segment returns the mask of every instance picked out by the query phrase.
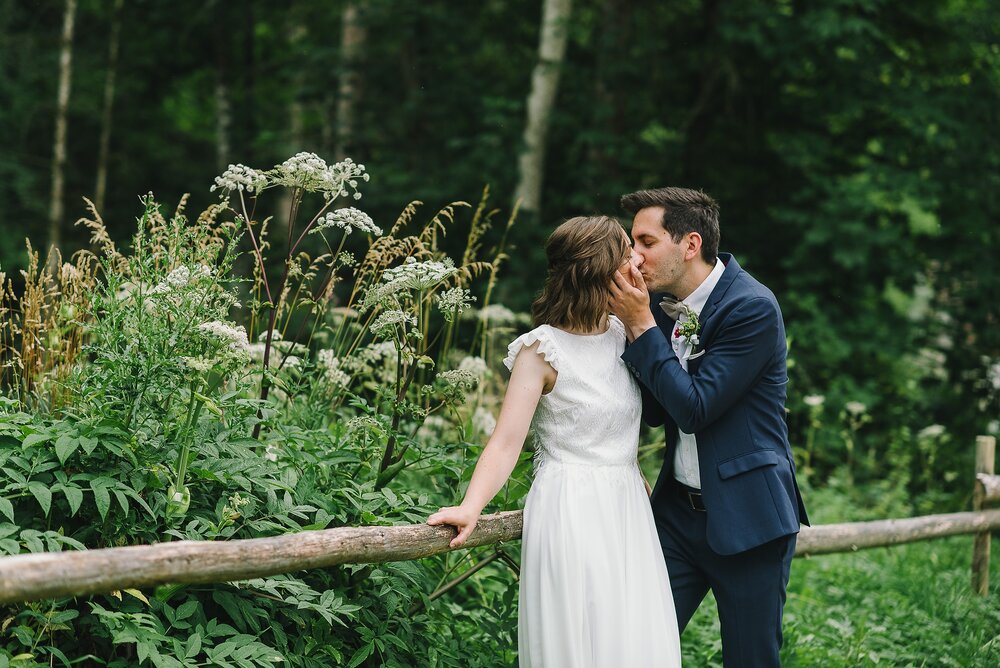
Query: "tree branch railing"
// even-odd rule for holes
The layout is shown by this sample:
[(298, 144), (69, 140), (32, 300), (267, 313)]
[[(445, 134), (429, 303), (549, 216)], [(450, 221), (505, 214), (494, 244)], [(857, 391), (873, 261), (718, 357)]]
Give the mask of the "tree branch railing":
[[(343, 527), (263, 538), (226, 541), (181, 541), (148, 545), (53, 553), (40, 553), (0, 557), (0, 605), (67, 596), (94, 594), (173, 583), (210, 583), (236, 581), (308, 569), (341, 565), (413, 560), (447, 552), (454, 530), (420, 524), (399, 526)], [(796, 557), (855, 551), (957, 535), (976, 534), (973, 562), (973, 590), (982, 595), (988, 590), (989, 547), (990, 531), (1000, 530), (1000, 509), (985, 509), (986, 504), (1000, 499), (1000, 477), (992, 475), (994, 437), (977, 438), (977, 477), (974, 511), (907, 518), (802, 527), (797, 540)], [(482, 517), (462, 550), (521, 538), (522, 511), (508, 511)]]

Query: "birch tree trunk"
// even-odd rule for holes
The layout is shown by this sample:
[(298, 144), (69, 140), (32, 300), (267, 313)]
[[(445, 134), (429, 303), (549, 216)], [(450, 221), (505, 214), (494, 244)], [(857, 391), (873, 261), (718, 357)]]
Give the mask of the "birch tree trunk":
[(521, 200), (521, 212), (536, 216), (540, 210), (546, 148), (546, 138), (552, 112), (557, 94), (561, 67), (564, 59), (567, 43), (568, 23), (571, 12), (572, 0), (545, 0), (539, 47), (539, 60), (533, 72), (531, 90), (527, 103), (527, 120), (524, 135), (524, 147), (519, 162), (519, 181), (515, 194), (515, 200)]
[(114, 100), (120, 38), (121, 16), (124, 0), (114, 0), (111, 28), (109, 39), (108, 68), (106, 73), (99, 145), (99, 150), (94, 200), (97, 211), (103, 213), (105, 200), (113, 113), (113, 104)]
[[(61, 240), (61, 222), (64, 215), (64, 177), (67, 149), (67, 118), (72, 78), (72, 50), (77, 0), (66, 0), (60, 51), (59, 80), (52, 169), (52, 185), (48, 237), (48, 246), (58, 248)], [(50, 262), (56, 261), (54, 254), (50, 254)]]
[(363, 0), (351, 0), (345, 5), (342, 16), (341, 66), (338, 80), (337, 133), (335, 151), (335, 160), (340, 161), (347, 157), (353, 148), (352, 141), (355, 130), (355, 120), (357, 104), (362, 89), (362, 80), (358, 63), (363, 54), (367, 38), (367, 30), (361, 18), (363, 10)]

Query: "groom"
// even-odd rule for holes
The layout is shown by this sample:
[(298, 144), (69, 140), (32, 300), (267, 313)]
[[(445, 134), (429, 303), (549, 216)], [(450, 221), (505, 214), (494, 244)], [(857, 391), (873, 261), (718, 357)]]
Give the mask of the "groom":
[(650, 500), (672, 587), (681, 632), (710, 588), (717, 601), (722, 633), (723, 661), (726, 668), (779, 666), (783, 604), (799, 524), (809, 524), (797, 485), (784, 414), (787, 380), (785, 335), (781, 313), (774, 295), (739, 266), (731, 254), (718, 254), (719, 233), (718, 204), (700, 191), (669, 187), (632, 193), (621, 198), (623, 207), (634, 215), (632, 234), (638, 269), (631, 265), (631, 277), (616, 274), (611, 289), (612, 310), (627, 325), (630, 344), (621, 357), (643, 387), (645, 420), (652, 425), (665, 425), (667, 454)]

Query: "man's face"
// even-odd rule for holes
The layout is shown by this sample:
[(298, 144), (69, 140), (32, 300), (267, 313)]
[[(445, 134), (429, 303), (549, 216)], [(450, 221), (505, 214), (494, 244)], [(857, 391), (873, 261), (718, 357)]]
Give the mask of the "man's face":
[(664, 211), (663, 207), (648, 207), (641, 210), (635, 215), (631, 232), (634, 243), (634, 251), (639, 260), (639, 269), (650, 292), (667, 292), (676, 295), (686, 268), (685, 257), (689, 247), (686, 238), (682, 238), (678, 244), (671, 239), (670, 233), (662, 226)]

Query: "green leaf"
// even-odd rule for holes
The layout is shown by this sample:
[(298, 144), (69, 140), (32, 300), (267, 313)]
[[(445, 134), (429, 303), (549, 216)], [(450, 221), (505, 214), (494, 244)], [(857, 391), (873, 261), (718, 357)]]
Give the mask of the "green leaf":
[(61, 488), (69, 504), (71, 512), (71, 516), (75, 515), (79, 509), (82, 503), (84, 495), (82, 490), (76, 486), (62, 485)]
[(185, 655), (185, 658), (193, 658), (200, 653), (202, 642), (201, 634), (199, 632), (195, 632), (189, 639)]
[(49, 622), (54, 624), (67, 622), (79, 616), (79, 610), (64, 610), (56, 613), (50, 617)]
[(28, 448), (51, 440), (51, 434), (47, 433), (36, 433), (28, 436), (22, 441), (22, 448)]
[(77, 438), (64, 433), (57, 438), (55, 445), (56, 454), (62, 464), (65, 464), (66, 460), (70, 457), (80, 444)]
[(199, 603), (197, 600), (191, 600), (186, 602), (177, 608), (175, 619), (180, 620), (184, 619), (192, 615), (198, 609)]
[(114, 494), (126, 515), (128, 514), (129, 508), (129, 503), (126, 495), (119, 489), (114, 490)]
[(106, 518), (110, 505), (110, 495), (108, 490), (104, 485), (103, 479), (91, 480), (90, 486), (94, 493), (95, 501), (98, 511), (101, 516), (102, 520)]
[(358, 649), (352, 657), (347, 668), (355, 668), (372, 654), (374, 647), (374, 642), (370, 640), (367, 644)]
[(2, 513), (14, 523), (14, 512), (12, 503), (8, 499), (0, 498), (0, 513)]
[(79, 440), (80, 444), (82, 448), (88, 455), (93, 453), (97, 446), (100, 441), (96, 438), (85, 436), (81, 436)]
[(35, 498), (41, 506), (46, 517), (48, 516), (51, 505), (52, 495), (51, 490), (45, 485), (38, 481), (32, 481), (28, 483), (28, 488), (30, 492)]

